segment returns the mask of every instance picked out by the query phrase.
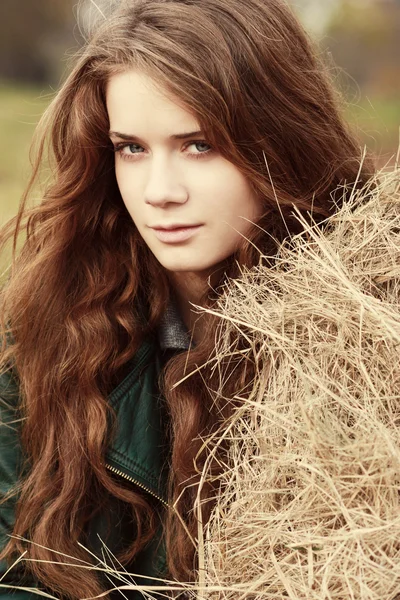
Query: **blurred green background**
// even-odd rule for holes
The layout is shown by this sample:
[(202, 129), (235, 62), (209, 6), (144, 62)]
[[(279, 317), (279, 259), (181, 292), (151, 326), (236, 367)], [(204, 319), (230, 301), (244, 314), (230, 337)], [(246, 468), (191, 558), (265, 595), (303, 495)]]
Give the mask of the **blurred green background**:
[[(82, 0), (78, 6), (75, 0), (1, 0), (0, 9), (0, 224), (15, 213), (30, 173), (29, 148), (35, 126), (68, 70), (68, 58), (82, 43), (81, 23), (90, 20), (95, 12), (106, 10), (115, 0)], [(400, 0), (290, 0), (312, 36), (316, 38), (332, 66), (334, 77), (347, 102), (346, 113), (349, 120), (362, 131), (361, 142), (378, 155), (380, 164), (393, 163), (399, 143), (400, 109)]]

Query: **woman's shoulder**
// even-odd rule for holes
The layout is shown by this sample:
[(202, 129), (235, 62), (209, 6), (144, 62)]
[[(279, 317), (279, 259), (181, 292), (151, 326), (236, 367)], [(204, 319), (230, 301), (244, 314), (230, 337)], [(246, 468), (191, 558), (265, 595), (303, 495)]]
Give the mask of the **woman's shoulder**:
[(20, 385), (17, 371), (13, 362), (13, 358), (9, 359), (5, 358), (3, 353), (10, 349), (13, 346), (14, 338), (10, 328), (4, 333), (5, 339), (2, 339), (0, 343), (2, 351), (2, 359), (0, 363), (0, 407), (5, 404), (17, 407), (19, 403), (20, 391)]
[(18, 378), (14, 370), (10, 367), (0, 372), (0, 406), (5, 405), (9, 407), (15, 407), (17, 406), (20, 395)]
[[(168, 312), (165, 316), (156, 334), (144, 336), (133, 357), (120, 370), (117, 375), (111, 390), (110, 389), (111, 396), (127, 379), (131, 379), (144, 365), (161, 356), (167, 351), (187, 350), (190, 343), (190, 339), (187, 332), (173, 307), (169, 306)], [(0, 371), (0, 403), (1, 407), (14, 408), (18, 407), (20, 395), (20, 385), (18, 376), (14, 368), (10, 366)]]

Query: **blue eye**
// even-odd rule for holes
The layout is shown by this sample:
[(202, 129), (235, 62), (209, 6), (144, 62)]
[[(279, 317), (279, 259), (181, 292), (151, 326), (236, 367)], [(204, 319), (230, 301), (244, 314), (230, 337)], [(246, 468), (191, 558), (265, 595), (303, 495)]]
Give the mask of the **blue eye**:
[[(203, 146), (203, 150), (205, 146), (206, 148), (206, 152), (211, 149), (210, 145), (205, 142), (201, 141), (197, 142), (194, 142), (190, 144), (199, 147)], [(204, 153), (200, 151), (202, 150), (199, 151), (202, 153)]]
[[(191, 146), (197, 146), (200, 151), (196, 152), (188, 152), (189, 156), (194, 157), (192, 158), (200, 159), (205, 156), (211, 154), (212, 150), (211, 146), (206, 142), (202, 140), (198, 140), (200, 141), (192, 141), (187, 144), (186, 148), (190, 147)], [(201, 147), (205, 147), (205, 151), (201, 151)]]
[[(143, 152), (144, 149), (140, 146), (137, 144), (126, 144), (120, 148), (121, 153), (127, 154), (135, 154)], [(139, 148), (140, 150), (141, 148), (141, 152), (135, 152), (134, 150)], [(124, 150), (129, 150), (129, 153), (128, 152), (124, 152)]]

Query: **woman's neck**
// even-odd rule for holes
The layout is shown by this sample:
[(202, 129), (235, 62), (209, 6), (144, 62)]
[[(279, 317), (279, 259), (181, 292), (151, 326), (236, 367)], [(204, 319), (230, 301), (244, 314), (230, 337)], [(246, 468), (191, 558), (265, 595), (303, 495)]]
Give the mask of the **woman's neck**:
[(199, 314), (197, 310), (191, 305), (203, 306), (204, 297), (209, 287), (208, 282), (208, 276), (203, 276), (197, 273), (180, 272), (176, 273), (170, 273), (170, 279), (173, 289), (178, 309), (182, 319), (187, 329), (192, 336), (195, 343), (198, 344), (202, 336), (202, 329), (201, 324), (204, 313)]

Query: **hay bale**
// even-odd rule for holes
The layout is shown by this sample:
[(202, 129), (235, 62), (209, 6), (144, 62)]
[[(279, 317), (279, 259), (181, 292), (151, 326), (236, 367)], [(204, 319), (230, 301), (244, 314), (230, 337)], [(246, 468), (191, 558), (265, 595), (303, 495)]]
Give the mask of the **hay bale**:
[(320, 229), (303, 223), (305, 232), (281, 248), (275, 268), (259, 267), (244, 271), (240, 280), (230, 282), (217, 310), (222, 319), (216, 361), (231, 353), (230, 332), (240, 329), (259, 370), (250, 396), (243, 400), (221, 438), (229, 441), (230, 468), (224, 472), (219, 500), (200, 543), (200, 598), (328, 600), (393, 600), (400, 597), (400, 185), (399, 170), (381, 175), (377, 187), (353, 192), (351, 199)]

